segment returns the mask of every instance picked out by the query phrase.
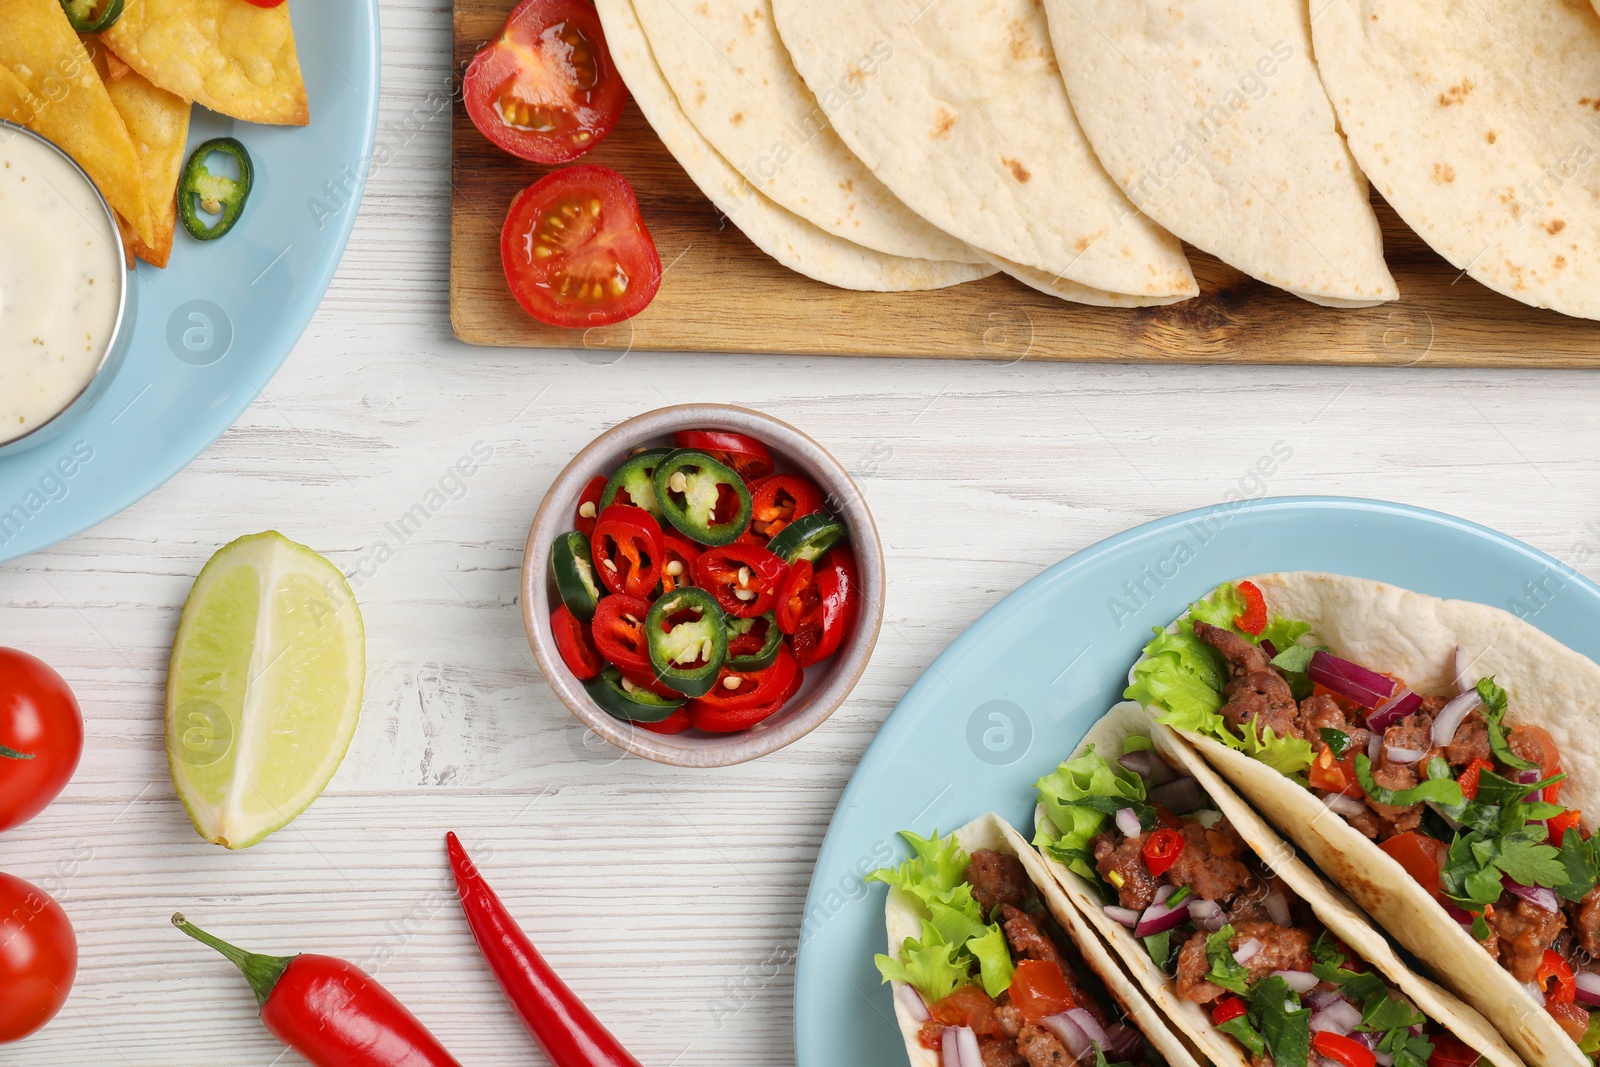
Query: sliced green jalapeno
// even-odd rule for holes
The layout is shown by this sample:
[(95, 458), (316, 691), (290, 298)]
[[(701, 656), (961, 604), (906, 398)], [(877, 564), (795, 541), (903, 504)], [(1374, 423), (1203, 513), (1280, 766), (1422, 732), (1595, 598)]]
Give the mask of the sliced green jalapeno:
[(684, 704), (684, 699), (664, 697), (626, 681), (616, 667), (608, 666), (600, 675), (585, 684), (586, 691), (602, 708), (615, 717), (629, 721), (651, 723), (663, 721)]
[[(242, 143), (231, 136), (210, 140), (200, 145), (190, 157), (182, 173), (178, 188), (179, 215), (187, 232), (197, 240), (207, 241), (219, 238), (231, 230), (240, 217), (253, 186), (253, 168), (249, 154)], [(237, 179), (211, 173), (205, 164), (211, 155), (220, 153), (235, 159), (240, 174)], [(221, 215), (215, 223), (207, 223), (200, 214), (202, 210), (211, 215)]]
[(663, 447), (644, 450), (629, 458), (610, 477), (600, 499), (599, 509), (603, 511), (606, 507), (617, 501), (619, 491), (625, 492), (628, 502), (644, 509), (659, 521), (663, 517), (653, 482), (653, 474), (659, 461), (673, 450)]
[(577, 531), (571, 531), (556, 538), (551, 551), (551, 572), (561, 601), (575, 617), (586, 622), (591, 621), (602, 594), (594, 572), (589, 538)]
[(665, 594), (652, 606), (645, 621), (646, 639), (651, 663), (657, 677), (666, 687), (691, 697), (701, 697), (714, 687), (727, 657), (728, 632), (724, 613), (714, 598), (703, 589), (685, 587)]
[[(75, 31), (79, 33), (97, 33), (108, 29), (121, 17), (124, 7), (124, 0), (104, 0), (104, 7), (99, 0), (61, 0), (61, 5)], [(94, 14), (98, 8), (99, 14)]]
[(752, 512), (751, 494), (744, 481), (735, 470), (704, 452), (694, 449), (677, 449), (659, 461), (654, 474), (655, 491), (665, 520), (688, 537), (703, 544), (714, 546), (731, 544), (749, 528)]
[[(748, 673), (765, 669), (776, 661), (785, 636), (776, 623), (775, 612), (769, 611), (763, 615), (751, 618), (729, 619), (729, 654), (726, 666), (731, 670)], [(765, 630), (758, 633), (758, 627), (764, 622)]]
[(814, 563), (827, 551), (847, 536), (846, 527), (838, 520), (822, 511), (796, 518), (769, 542), (768, 549), (789, 565), (803, 559)]

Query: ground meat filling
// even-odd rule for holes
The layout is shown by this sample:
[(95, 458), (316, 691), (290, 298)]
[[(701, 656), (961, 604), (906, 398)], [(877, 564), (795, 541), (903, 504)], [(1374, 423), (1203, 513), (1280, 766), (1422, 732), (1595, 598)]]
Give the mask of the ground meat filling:
[(1242, 860), (1246, 853), (1246, 846), (1230, 822), (1222, 821), (1209, 830), (1196, 819), (1183, 819), (1181, 826), (1186, 845), (1168, 871), (1168, 877), (1173, 885), (1187, 885), (1197, 897), (1225, 905), (1232, 901), (1254, 878)]
[[(1251, 941), (1259, 941), (1262, 947), (1245, 963), (1248, 973), (1248, 982), (1253, 983), (1276, 970), (1310, 971), (1313, 962), (1309, 951), (1313, 938), (1307, 930), (1265, 922), (1250, 922), (1239, 925), (1227, 944), (1233, 952)], [(1211, 968), (1207, 954), (1207, 933), (1197, 932), (1181, 947), (1174, 984), (1179, 996), (1199, 1004), (1209, 1003), (1223, 996), (1226, 991), (1206, 978)]]
[(1018, 1049), (1017, 1035), (1002, 1038), (986, 1037), (978, 1039), (983, 1067), (1029, 1067), (1029, 1062)]
[(1095, 838), (1091, 846), (1101, 880), (1117, 889), (1119, 904), (1123, 907), (1141, 911), (1154, 901), (1159, 882), (1149, 874), (1142, 855), (1144, 835), (1126, 838), (1119, 846), (1110, 833), (1102, 833)]
[(1577, 906), (1573, 918), (1573, 929), (1579, 948), (1592, 957), (1600, 958), (1600, 885), (1588, 892)]
[(1300, 704), (1300, 712), (1306, 738), (1312, 743), (1314, 753), (1319, 754), (1328, 746), (1321, 733), (1324, 728), (1345, 734), (1349, 739), (1348, 751), (1366, 751), (1372, 733), (1361, 725), (1352, 724), (1343, 709), (1333, 697), (1325, 693), (1316, 693)]
[(1232, 726), (1240, 729), (1253, 722), (1259, 732), (1270, 728), (1279, 737), (1304, 737), (1299, 720), (1299, 708), (1287, 683), (1271, 666), (1265, 652), (1239, 635), (1197, 620), (1193, 625), (1196, 636), (1222, 654), (1228, 666), (1230, 679), (1224, 690), (1225, 704), (1222, 710), (1224, 718)]
[[(1378, 786), (1397, 791), (1411, 788), (1418, 784), (1421, 770), (1437, 752), (1432, 745), (1432, 718), (1426, 711), (1417, 711), (1385, 730), (1383, 745), (1372, 769), (1373, 780)], [(1414, 830), (1421, 824), (1424, 807), (1421, 803), (1405, 806), (1382, 805), (1369, 797), (1366, 803), (1384, 824), (1379, 833), (1385, 838)]]
[(966, 873), (966, 880), (973, 886), (973, 897), (981, 906), (986, 917), (1002, 905), (1023, 906), (1033, 891), (1033, 885), (1020, 861), (1014, 856), (987, 849), (972, 852), (970, 865)]
[(1509, 970), (1517, 981), (1525, 983), (1534, 981), (1545, 951), (1565, 927), (1565, 918), (1560, 911), (1552, 912), (1519, 898), (1514, 907), (1504, 903), (1494, 908), (1489, 923), (1497, 938), (1498, 957), (1502, 965)]
[(1054, 1035), (1038, 1026), (1029, 1025), (1022, 1028), (1016, 1038), (1016, 1050), (1029, 1067), (1067, 1067), (1075, 1063), (1075, 1059)]
[(1444, 756), (1453, 767), (1465, 767), (1475, 759), (1490, 760), (1491, 752), (1487, 724), (1482, 712), (1476, 710), (1469, 713), (1460, 725), (1452, 742), (1443, 749)]

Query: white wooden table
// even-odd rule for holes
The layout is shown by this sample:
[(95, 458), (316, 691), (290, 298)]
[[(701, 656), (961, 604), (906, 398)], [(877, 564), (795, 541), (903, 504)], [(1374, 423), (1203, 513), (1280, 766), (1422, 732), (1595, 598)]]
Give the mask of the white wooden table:
[[(1059, 558), (1134, 524), (1228, 495), (1327, 493), (1387, 498), (1449, 511), (1496, 527), (1566, 559), (1581, 542), (1600, 547), (1600, 378), (1583, 374), (1065, 366), (632, 354), (606, 365), (592, 353), (475, 350), (452, 339), (446, 310), (448, 118), (428, 98), (448, 84), (449, 4), (386, 1), (382, 133), (397, 157), (373, 178), (349, 250), (323, 307), (282, 371), (240, 421), (186, 471), (125, 513), (49, 551), (0, 566), (0, 642), (42, 655), (74, 685), (88, 722), (84, 762), (60, 800), (29, 825), (0, 837), (0, 867), (52, 890), (70, 912), (81, 943), (81, 974), (64, 1013), (37, 1037), (0, 1049), (0, 1064), (39, 1067), (296, 1063), (260, 1027), (251, 995), (233, 968), (167, 925), (174, 910), (256, 951), (340, 954), (376, 973), (470, 1067), (543, 1063), (479, 961), (454, 900), (443, 859), (442, 833), (455, 828), (554, 965), (648, 1066), (791, 1064), (793, 955), (810, 868), (840, 790), (880, 724), (929, 661), (1000, 597)], [(523, 538), (545, 487), (574, 451), (607, 426), (656, 405), (697, 400), (749, 403), (790, 420), (828, 445), (859, 478), (882, 529), (892, 584), (878, 653), (854, 695), (824, 728), (779, 754), (740, 768), (692, 774), (617, 755), (577, 726), (540, 679), (522, 633), (517, 592)], [(269, 527), (314, 546), (354, 576), (369, 635), (365, 716), (347, 760), (325, 795), (292, 826), (242, 854), (201, 842), (174, 797), (165, 765), (161, 716), (166, 657), (184, 597), (201, 564), (226, 540)], [(480, 440), (494, 456), (402, 546), (387, 531)], [(1280, 441), (1293, 455), (1265, 480), (1253, 468)], [(394, 558), (374, 564), (386, 537)]]

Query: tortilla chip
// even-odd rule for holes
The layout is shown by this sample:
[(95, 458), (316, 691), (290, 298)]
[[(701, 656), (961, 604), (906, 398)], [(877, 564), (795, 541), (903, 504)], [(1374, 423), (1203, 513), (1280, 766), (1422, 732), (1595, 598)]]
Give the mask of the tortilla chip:
[(89, 54), (103, 82), (108, 84), (124, 77), (130, 72), (131, 68), (104, 45), (96, 34), (87, 34), (80, 33), (79, 37)]
[(305, 87), (297, 57), (288, 3), (266, 9), (236, 0), (129, 0), (120, 19), (100, 36), (114, 53), (158, 87), (230, 117), (252, 122), (285, 125), (308, 125), (309, 114)]
[(139, 239), (130, 246), (138, 256), (158, 267), (165, 267), (171, 251), (177, 220), (176, 191), (184, 163), (192, 106), (177, 96), (153, 85), (140, 74), (130, 70), (125, 76), (108, 84), (107, 89), (131, 136), (138, 154), (145, 200), (151, 210), (155, 241), (148, 243)]
[(0, 65), (8, 72), (5, 107), (7, 114), (56, 143), (80, 164), (116, 210), (129, 219), (143, 240), (154, 244), (155, 231), (151, 212), (144, 198), (137, 153), (132, 139), (105, 86), (57, 0), (0, 0)]

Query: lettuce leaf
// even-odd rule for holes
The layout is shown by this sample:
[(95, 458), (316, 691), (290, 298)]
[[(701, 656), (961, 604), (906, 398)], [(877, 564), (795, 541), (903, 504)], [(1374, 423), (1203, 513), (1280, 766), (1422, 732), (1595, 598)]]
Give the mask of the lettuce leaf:
[(990, 926), (982, 936), (971, 938), (965, 944), (966, 950), (978, 961), (982, 985), (989, 996), (998, 997), (1008, 989), (1011, 984), (1014, 970), (1009, 948), (1003, 932), (999, 926)]
[(936, 830), (932, 838), (923, 838), (910, 831), (902, 831), (900, 836), (913, 848), (914, 856), (897, 867), (880, 869), (868, 875), (866, 881), (883, 883), (903, 890), (917, 897), (925, 906), (935, 901), (952, 903), (950, 894), (963, 884), (963, 876), (971, 860), (952, 835), (941, 839)]
[(931, 924), (925, 922), (921, 939), (907, 938), (902, 946), (899, 961), (880, 953), (874, 959), (884, 981), (900, 981), (912, 986), (930, 1005), (948, 996), (958, 988), (969, 984), (970, 960), (956, 960), (957, 946), (944, 942)]
[(1154, 638), (1145, 648), (1146, 657), (1134, 667), (1132, 682), (1124, 692), (1124, 697), (1161, 711), (1159, 721), (1175, 728), (1222, 739), (1228, 732), (1220, 711), (1224, 703), (1222, 691), (1227, 679), (1226, 667), (1221, 655), (1194, 635), (1192, 626), (1186, 619), (1175, 633), (1157, 629)]
[(1245, 614), (1248, 609), (1245, 599), (1235, 584), (1230, 582), (1222, 584), (1210, 596), (1196, 601), (1190, 608), (1190, 617), (1220, 628), (1242, 633), (1235, 624), (1235, 619)]
[(1250, 721), (1239, 738), (1230, 734), (1224, 741), (1245, 754), (1271, 767), (1287, 777), (1298, 775), (1310, 766), (1313, 756), (1311, 744), (1306, 740), (1289, 737), (1278, 737), (1269, 726), (1264, 732), (1257, 731), (1256, 722)]
[(1098, 877), (1091, 862), (1089, 844), (1105, 825), (1108, 816), (1105, 803), (1087, 804), (1084, 800), (1110, 798), (1122, 806), (1145, 806), (1145, 783), (1137, 774), (1100, 756), (1092, 743), (1083, 755), (1063, 763), (1052, 773), (1038, 780), (1035, 787), (1046, 813), (1059, 833), (1052, 835), (1042, 830), (1036, 837), (1035, 844), (1083, 877), (1094, 880)]
[(1273, 646), (1281, 655), (1292, 648), (1296, 648), (1301, 638), (1311, 632), (1311, 623), (1274, 616), (1256, 640), (1258, 644), (1264, 641), (1270, 641)]

